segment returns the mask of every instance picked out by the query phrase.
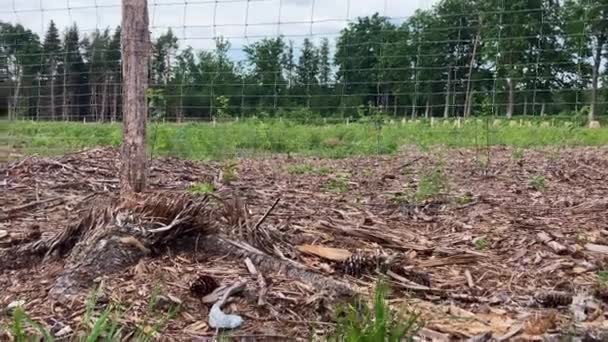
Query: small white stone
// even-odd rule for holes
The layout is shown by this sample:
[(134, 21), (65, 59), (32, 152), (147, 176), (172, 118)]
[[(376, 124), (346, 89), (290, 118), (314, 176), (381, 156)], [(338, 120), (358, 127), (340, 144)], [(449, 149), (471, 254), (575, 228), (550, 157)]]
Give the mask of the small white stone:
[(10, 234), (5, 230), (0, 230), (0, 239), (7, 237)]
[(10, 311), (18, 307), (23, 307), (25, 304), (25, 300), (17, 300), (8, 304), (6, 308), (7, 311)]
[(216, 302), (212, 307), (209, 313), (209, 326), (213, 328), (220, 329), (233, 329), (237, 328), (242, 325), (243, 321), (242, 317), (235, 315), (231, 314), (227, 314), (223, 313)]

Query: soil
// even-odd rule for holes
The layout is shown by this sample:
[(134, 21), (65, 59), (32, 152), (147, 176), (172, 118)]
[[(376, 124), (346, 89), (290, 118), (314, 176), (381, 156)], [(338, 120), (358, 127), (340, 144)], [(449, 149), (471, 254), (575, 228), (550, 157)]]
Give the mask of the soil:
[[(302, 252), (301, 245), (320, 245), (363, 255), (395, 256), (398, 266), (386, 278), (391, 287), (390, 301), (394, 308), (420, 312), (426, 326), (421, 335), (437, 340), (492, 336), (531, 339), (578, 330), (608, 329), (602, 272), (608, 269), (608, 148), (571, 148), (516, 151), (498, 146), (488, 151), (465, 149), (402, 150), (398, 155), (351, 158), (339, 160), (281, 156), (235, 161), (234, 173), (227, 162), (200, 162), (171, 159), (154, 159), (148, 184), (152, 192), (183, 192), (196, 183), (215, 184), (215, 197), (239, 197), (253, 223), (269, 213), (261, 226), (276, 238), (278, 254), (310, 270), (351, 284), (365, 297), (369, 297), (378, 276), (373, 272), (348, 276), (332, 258)], [(245, 260), (204, 250), (186, 254), (168, 250), (147, 257), (127, 270), (95, 279), (103, 294), (99, 306), (115, 303), (123, 308), (122, 322), (129, 326), (150, 327), (163, 313), (151, 318), (148, 303), (154, 291), (183, 302), (177, 316), (167, 322), (161, 336), (170, 340), (189, 340), (214, 336), (217, 332), (208, 326), (208, 306), (190, 293), (190, 283), (204, 274), (227, 286), (243, 280), (247, 288), (228, 303), (224, 310), (241, 315), (245, 325), (229, 334), (279, 340), (325, 335), (335, 326), (336, 295), (279, 269), (273, 271), (261, 270), (263, 281), (247, 267)], [(79, 208), (92, 197), (118, 195), (118, 152), (110, 149), (94, 149), (53, 158), (31, 156), (1, 166), (0, 173), (3, 195), (0, 199), (0, 249), (55, 235), (79, 219)], [(15, 270), (0, 270), (0, 309), (20, 299), (31, 317), (49, 327), (67, 325), (75, 329), (81, 324), (85, 302), (91, 291), (86, 289), (72, 302), (55, 302), (47, 293), (64, 267), (64, 260), (56, 259)], [(582, 319), (570, 298), (588, 296)], [(9, 315), (1, 315), (0, 326), (10, 323)], [(280, 198), (275, 208), (268, 210)]]

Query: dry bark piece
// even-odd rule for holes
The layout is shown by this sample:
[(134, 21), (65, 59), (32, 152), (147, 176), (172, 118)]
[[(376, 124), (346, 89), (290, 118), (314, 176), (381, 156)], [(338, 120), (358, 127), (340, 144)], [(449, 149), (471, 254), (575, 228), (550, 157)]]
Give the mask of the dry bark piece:
[(608, 246), (604, 245), (602, 245), (596, 244), (588, 243), (585, 245), (585, 249), (591, 252), (599, 253), (604, 254), (608, 254)]
[(538, 232), (537, 235), (538, 239), (543, 243), (549, 247), (557, 254), (565, 254), (569, 251), (566, 247), (555, 241), (547, 233), (543, 232)]
[(524, 333), (531, 335), (540, 335), (544, 334), (548, 331), (555, 328), (557, 324), (557, 316), (555, 312), (551, 312), (547, 314), (536, 314), (529, 318), (524, 324)]
[(336, 248), (326, 247), (318, 245), (301, 245), (296, 247), (298, 251), (303, 253), (310, 254), (329, 260), (336, 261), (344, 261), (351, 257), (352, 253), (348, 250)]

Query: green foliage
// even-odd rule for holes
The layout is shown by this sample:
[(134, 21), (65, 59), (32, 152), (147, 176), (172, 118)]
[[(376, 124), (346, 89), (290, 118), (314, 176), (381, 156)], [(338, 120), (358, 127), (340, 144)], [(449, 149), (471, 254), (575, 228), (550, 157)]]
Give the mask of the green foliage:
[(340, 173), (342, 174), (338, 174), (331, 178), (326, 182), (325, 187), (328, 191), (333, 192), (340, 193), (348, 191), (349, 187), (349, 176), (348, 174)]
[(165, 109), (166, 103), (165, 93), (163, 89), (148, 88), (146, 91), (146, 97), (149, 106), (149, 110), (151, 114), (151, 118), (155, 121), (159, 121), (166, 117)]
[(464, 194), (455, 198), (454, 201), (455, 199), (456, 204), (461, 205), (465, 205), (473, 202), (473, 195), (470, 193), (468, 192)]
[(231, 117), (229, 109), (229, 98), (225, 96), (221, 96), (217, 97), (215, 101), (218, 119), (226, 119)]
[(298, 175), (308, 174), (325, 175), (331, 173), (333, 169), (326, 167), (315, 167), (309, 164), (291, 164), (286, 167), (286, 169), (289, 174)]
[(384, 282), (379, 281), (376, 286), (374, 296), (373, 306), (371, 309), (364, 303), (360, 302), (348, 305), (338, 310), (338, 314), (337, 325), (334, 333), (329, 339), (330, 341), (341, 342), (395, 342), (407, 340), (411, 340), (420, 327), (420, 316), (416, 313), (401, 313), (391, 309), (387, 300), (388, 288)]
[[(80, 326), (76, 331), (73, 341), (83, 342), (118, 341), (130, 335), (127, 331), (127, 327), (121, 323), (121, 311), (118, 305), (110, 304), (97, 316), (95, 311), (100, 290), (95, 289), (87, 299), (83, 319)], [(175, 318), (180, 306), (171, 306), (166, 314), (159, 318), (154, 311), (158, 301), (160, 288), (156, 286), (149, 300), (148, 310), (145, 314), (143, 324), (137, 326), (134, 341), (143, 342), (152, 341), (165, 326), (169, 320)], [(41, 336), (45, 342), (54, 342), (52, 334), (39, 323), (29, 317), (22, 307), (16, 307), (13, 312), (13, 318), (10, 331), (15, 342), (23, 342), (36, 340)], [(29, 332), (28, 327), (34, 328), (35, 333)]]
[(529, 186), (533, 189), (537, 191), (544, 191), (546, 188), (546, 180), (544, 176), (540, 175), (537, 175), (532, 177), (529, 181)]
[(311, 173), (314, 171), (314, 167), (312, 165), (306, 164), (295, 164), (293, 165), (288, 165), (287, 168), (287, 172), (291, 174), (297, 175), (308, 174), (306, 173)]
[(419, 181), (417, 189), (413, 197), (414, 202), (419, 203), (434, 198), (439, 195), (449, 190), (449, 185), (447, 177), (442, 167), (438, 167), (433, 170), (424, 174)]
[(524, 156), (525, 150), (524, 150), (520, 148), (514, 148), (512, 152), (512, 157), (514, 161), (518, 161), (522, 160)]
[(210, 194), (214, 192), (215, 192), (215, 188), (213, 184), (207, 182), (203, 182), (201, 183), (197, 183), (193, 184), (188, 188), (188, 192), (195, 194)]
[(475, 240), (474, 243), (476, 249), (481, 251), (486, 249), (488, 245), (488, 243), (487, 239), (482, 237)]
[[(402, 145), (411, 145), (423, 148), (438, 145), (448, 147), (478, 147), (480, 131), (476, 121), (464, 122), (461, 128), (450, 128), (454, 134), (447, 134), (443, 123), (432, 126), (408, 122), (404, 124), (383, 124), (381, 132), (381, 149), (378, 150), (377, 131), (372, 123), (329, 124), (321, 126), (268, 119), (264, 120), (243, 120), (233, 123), (219, 123), (216, 127), (202, 123), (183, 124), (159, 123), (155, 129), (148, 132), (157, 136), (149, 140), (151, 144), (155, 140), (154, 154), (194, 159), (206, 159), (221, 160), (238, 155), (238, 151), (247, 150), (256, 153), (288, 153), (336, 158), (358, 155), (371, 155), (396, 153)], [(0, 132), (4, 131), (14, 147), (21, 149), (20, 153), (60, 154), (85, 148), (104, 146), (119, 147), (121, 140), (121, 126), (117, 124), (100, 124), (96, 123), (11, 121), (0, 123)], [(490, 145), (506, 145), (524, 149), (548, 146), (554, 148), (569, 146), (600, 146), (608, 144), (608, 128), (590, 129), (557, 125), (550, 127), (534, 126), (506, 126), (491, 130)]]
[(608, 288), (608, 271), (598, 271), (597, 276), (598, 284), (599, 286), (604, 288)]
[(226, 161), (225, 163), (224, 161), (221, 171), (221, 178), (222, 182), (228, 184), (232, 182), (237, 181), (239, 177), (237, 169), (238, 169), (238, 162), (230, 161)]

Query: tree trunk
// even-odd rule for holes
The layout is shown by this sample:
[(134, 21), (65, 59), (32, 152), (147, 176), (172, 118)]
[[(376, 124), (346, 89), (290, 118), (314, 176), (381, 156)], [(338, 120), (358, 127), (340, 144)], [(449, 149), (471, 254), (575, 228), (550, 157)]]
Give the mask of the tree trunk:
[(17, 74), (19, 75), (17, 79), (17, 82), (13, 99), (12, 118), (9, 114), (9, 118), (16, 119), (17, 117), (19, 105), (20, 89), (21, 89), (22, 79), (21, 71), (20, 70)]
[(428, 119), (430, 115), (430, 98), (431, 97), (427, 98), (425, 109), (425, 118)]
[(96, 86), (92, 80), (91, 79), (90, 85), (91, 93), (89, 102), (91, 114), (95, 121), (98, 121), (98, 113), (96, 103), (96, 98), (97, 94), (96, 90)]
[(467, 83), (465, 97), (465, 105), (464, 116), (465, 118), (470, 116), (471, 110), (472, 97), (471, 84), (472, 74), (475, 60), (477, 52), (477, 47), (479, 43), (480, 37), (480, 32), (482, 25), (482, 21), (480, 17), (480, 20), (478, 30), (475, 39), (472, 53), (471, 58), (469, 65), (469, 70), (467, 78)]
[(51, 117), (54, 122), (56, 119), (56, 114), (55, 93), (55, 63), (53, 60), (51, 67), (50, 75), (51, 77), (51, 86), (50, 84), (51, 89), (50, 92), (51, 92), (50, 96), (51, 104)]
[(514, 107), (515, 96), (514, 91), (514, 86), (513, 81), (510, 77), (505, 80), (507, 81), (508, 91), (508, 98), (507, 111), (506, 115), (508, 119), (511, 119), (513, 115)]
[(412, 102), (411, 113), (411, 117), (412, 119), (416, 118), (416, 97), (413, 97)]
[(107, 108), (106, 104), (107, 100), (108, 82), (108, 78), (106, 75), (104, 78), (104, 82), (102, 94), (101, 105), (101, 114), (100, 112), (101, 117), (101, 121), (104, 122), (106, 119), (106, 112)]
[(448, 67), (448, 77), (446, 87), (445, 105), (444, 108), (444, 117), (446, 120), (449, 116), (450, 105), (451, 91), (452, 70), (452, 66), (450, 64)]
[(398, 106), (397, 105), (398, 99), (395, 95), (394, 98), (393, 109), (393, 113), (394, 117), (397, 117), (398, 112), (397, 110)]
[(527, 116), (527, 95), (525, 95), (524, 98), (523, 116)]
[(68, 106), (67, 99), (67, 53), (65, 53), (63, 73), (63, 90), (62, 99), (63, 101), (62, 118), (65, 122), (68, 116), (67, 111), (67, 104)]
[(117, 84), (118, 80), (113, 77), (112, 78), (112, 89), (113, 87), (112, 94), (112, 100), (113, 102), (111, 112), (111, 122), (115, 122), (117, 118), (117, 106), (118, 100), (117, 102), (118, 95), (117, 93), (118, 89)]
[(543, 101), (541, 105), (541, 111), (540, 116), (543, 117), (545, 116), (546, 103)]
[(121, 152), (122, 163), (121, 168), (121, 193), (143, 192), (146, 186), (147, 166), (146, 145), (146, 128), (147, 106), (145, 93), (148, 86), (148, 60), (151, 49), (147, 0), (122, 0), (122, 23), (123, 33), (122, 48), (124, 86), (125, 84), (123, 103), (123, 142)]
[(598, 41), (598, 45), (596, 48), (594, 59), (594, 63), (592, 73), (592, 83), (591, 100), (588, 120), (589, 122), (594, 121), (597, 115), (597, 95), (598, 85), (599, 71), (601, 64), (601, 59), (603, 43), (602, 41)]

